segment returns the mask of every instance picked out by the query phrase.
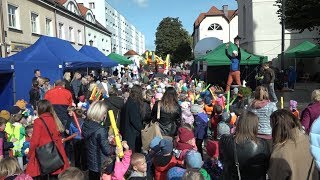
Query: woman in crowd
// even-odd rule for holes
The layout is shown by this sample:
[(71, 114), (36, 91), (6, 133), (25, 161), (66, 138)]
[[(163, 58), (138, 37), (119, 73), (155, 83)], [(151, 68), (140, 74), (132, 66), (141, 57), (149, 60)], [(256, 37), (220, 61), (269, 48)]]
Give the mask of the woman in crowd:
[(268, 145), (266, 141), (262, 139), (257, 137), (258, 131), (258, 127), (259, 121), (257, 116), (253, 113), (249, 111), (245, 111), (240, 117), (237, 123), (235, 135), (224, 135), (221, 137), (219, 147), (220, 157), (224, 165), (223, 170), (223, 179), (234, 180), (238, 179), (238, 174), (234, 155), (236, 154), (238, 158), (240, 173), (241, 178), (247, 180), (265, 180), (268, 168), (268, 164), (270, 155), (270, 151)]
[(130, 89), (130, 94), (122, 110), (121, 109), (120, 131), (124, 140), (126, 140), (129, 146), (132, 150), (134, 152), (141, 152), (142, 143), (141, 138), (141, 131), (143, 128), (142, 119), (143, 121), (143, 115), (145, 114), (144, 103), (141, 86), (135, 85)]
[[(59, 174), (64, 171), (69, 167), (69, 162), (67, 157), (65, 151), (64, 147), (62, 143), (62, 137), (61, 133), (64, 132), (64, 128), (61, 122), (55, 112), (51, 103), (47, 100), (42, 100), (38, 102), (38, 109), (37, 109), (39, 117), (34, 121), (34, 125), (33, 134), (30, 143), (30, 147), (28, 155), (29, 159), (29, 162), (27, 166), (26, 173), (33, 177), (35, 179), (40, 179), (55, 178)], [(40, 166), (38, 160), (36, 156), (36, 150), (37, 148), (49, 143), (52, 141), (49, 133), (52, 135), (52, 138), (64, 162), (64, 165), (53, 173), (45, 175), (40, 173)], [(42, 120), (45, 122), (49, 130), (49, 132), (46, 127)]]
[(268, 141), (269, 146), (270, 150), (272, 146), (272, 129), (270, 125), (270, 117), (273, 112), (277, 110), (277, 108), (276, 103), (270, 101), (269, 98), (269, 94), (267, 88), (263, 86), (258, 86), (255, 91), (254, 97), (255, 97), (248, 109), (250, 111), (256, 114), (259, 118), (259, 122), (258, 137), (265, 139)]
[(80, 90), (81, 83), (81, 79), (82, 77), (80, 73), (79, 72), (75, 72), (73, 78), (71, 82), (71, 84), (75, 98), (76, 99), (78, 99)]
[(313, 91), (311, 96), (312, 102), (313, 103), (309, 104), (307, 108), (302, 112), (301, 117), (302, 126), (303, 126), (307, 134), (309, 134), (310, 129), (312, 125), (316, 118), (317, 119), (320, 115), (320, 89), (317, 89)]
[(165, 92), (161, 100), (156, 102), (154, 106), (153, 105), (152, 113), (151, 115), (152, 119), (156, 119), (158, 105), (160, 105), (160, 114), (159, 125), (163, 136), (168, 136), (173, 137), (177, 134), (177, 130), (179, 126), (180, 128), (181, 118), (181, 109), (178, 102), (178, 96), (176, 90), (172, 87), (168, 87)]
[(65, 72), (63, 78), (64, 83), (65, 81), (65, 88), (68, 89), (73, 95), (73, 91), (71, 85), (71, 73), (69, 72)]
[[(118, 95), (118, 91), (114, 86), (110, 86), (112, 87), (108, 88), (109, 97), (104, 99), (104, 101), (108, 107), (109, 110), (113, 110), (114, 115), (117, 123), (117, 127), (120, 128), (120, 110), (123, 108), (124, 104), (124, 99), (120, 96)], [(110, 120), (108, 115), (106, 121), (106, 126), (107, 128), (111, 125)]]
[(268, 175), (270, 179), (281, 179), (300, 180), (305, 179), (309, 180), (318, 179), (318, 173), (315, 167), (314, 161), (311, 155), (309, 147), (310, 147), (309, 138), (304, 132), (298, 119), (290, 112), (286, 110), (278, 110), (271, 115), (271, 121), (273, 142), (274, 148), (270, 160), (270, 164), (269, 168)]
[(82, 134), (84, 138), (87, 151), (87, 161), (89, 173), (90, 180), (99, 180), (101, 175), (100, 170), (101, 172), (101, 167), (107, 156), (109, 156), (115, 152), (115, 148), (109, 145), (108, 137), (108, 133), (106, 129), (100, 124), (106, 119), (107, 113), (107, 107), (105, 103), (101, 101), (96, 101), (91, 104), (89, 109), (87, 113), (87, 119), (84, 123), (82, 129)]

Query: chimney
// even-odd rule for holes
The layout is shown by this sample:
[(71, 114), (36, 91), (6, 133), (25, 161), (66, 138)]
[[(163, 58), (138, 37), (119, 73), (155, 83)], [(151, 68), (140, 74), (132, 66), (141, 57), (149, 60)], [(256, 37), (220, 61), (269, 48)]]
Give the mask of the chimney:
[(228, 18), (228, 5), (223, 5), (223, 11), (224, 15)]

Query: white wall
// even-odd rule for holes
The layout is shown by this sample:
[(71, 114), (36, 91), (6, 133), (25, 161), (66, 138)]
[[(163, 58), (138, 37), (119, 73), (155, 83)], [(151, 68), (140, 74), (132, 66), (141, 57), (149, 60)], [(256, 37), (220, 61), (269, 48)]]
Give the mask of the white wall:
[(238, 27), (238, 23), (239, 19), (238, 16), (235, 16), (231, 21), (229, 25), (230, 25), (230, 40), (232, 43), (234, 39), (237, 35), (238, 37), (239, 32)]
[[(278, 57), (281, 52), (281, 27), (279, 18), (276, 12), (278, 9), (275, 5), (274, 7), (275, 1), (273, 0), (252, 0), (252, 2), (244, 0), (238, 0), (239, 16), (239, 35), (245, 38), (241, 40), (241, 46), (246, 49), (250, 52), (260, 55), (268, 56), (268, 59), (271, 60)], [(285, 40), (285, 50), (289, 49), (306, 40), (313, 41), (314, 38), (317, 37), (317, 31), (309, 32), (308, 30), (303, 33), (301, 33), (286, 31)], [(246, 27), (243, 26), (246, 20)], [(246, 9), (244, 14), (244, 5)], [(279, 65), (279, 62), (275, 63)], [(243, 15), (246, 14), (246, 17)]]
[(89, 45), (90, 45), (90, 40), (94, 41), (92, 46), (96, 47), (102, 52), (106, 55), (110, 54), (112, 50), (111, 49), (111, 37), (104, 34), (98, 31), (91, 28), (86, 27), (86, 44)]

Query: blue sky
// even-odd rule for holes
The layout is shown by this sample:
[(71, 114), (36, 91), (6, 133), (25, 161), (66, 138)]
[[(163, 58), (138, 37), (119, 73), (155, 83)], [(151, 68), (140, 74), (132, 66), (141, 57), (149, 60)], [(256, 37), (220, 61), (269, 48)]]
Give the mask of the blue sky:
[(209, 10), (211, 6), (215, 6), (220, 10), (224, 4), (229, 5), (229, 9), (237, 9), (237, 4), (236, 0), (108, 0), (109, 3), (124, 16), (130, 22), (136, 27), (145, 35), (146, 45), (146, 49), (152, 50), (156, 49), (154, 44), (156, 28), (161, 20), (166, 17), (179, 17), (185, 29), (191, 34), (193, 30), (193, 24), (196, 19), (200, 13), (205, 12)]

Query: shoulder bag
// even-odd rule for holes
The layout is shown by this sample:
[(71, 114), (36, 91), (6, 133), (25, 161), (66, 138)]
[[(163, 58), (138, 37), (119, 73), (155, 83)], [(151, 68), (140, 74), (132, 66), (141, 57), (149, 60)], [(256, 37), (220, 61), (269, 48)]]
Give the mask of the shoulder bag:
[(233, 142), (234, 148), (234, 155), (235, 165), (237, 169), (238, 179), (239, 180), (241, 180), (240, 168), (238, 159), (236, 145), (235, 138), (232, 140), (234, 140), (234, 144)]
[(47, 131), (48, 132), (51, 139), (51, 142), (48, 143), (37, 148), (36, 149), (36, 157), (40, 165), (41, 174), (44, 175), (49, 174), (57, 170), (63, 166), (64, 164), (63, 158), (62, 157), (58, 150), (47, 125), (44, 120), (40, 117), (39, 117), (42, 122), (45, 126)]
[(162, 136), (160, 128), (158, 121), (160, 118), (160, 108), (161, 106), (159, 101), (157, 108), (157, 115), (156, 120), (153, 120), (148, 124), (146, 126), (142, 131), (141, 129), (142, 144), (142, 148), (144, 151), (148, 151), (150, 147), (149, 148), (151, 141), (155, 138), (153, 137), (160, 136), (158, 137), (162, 138)]

